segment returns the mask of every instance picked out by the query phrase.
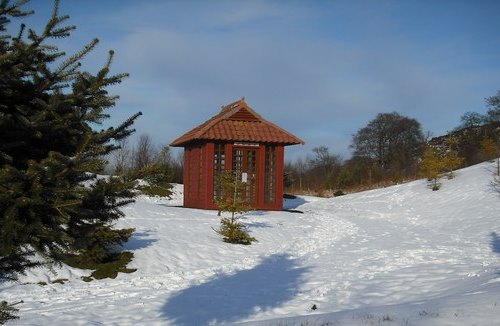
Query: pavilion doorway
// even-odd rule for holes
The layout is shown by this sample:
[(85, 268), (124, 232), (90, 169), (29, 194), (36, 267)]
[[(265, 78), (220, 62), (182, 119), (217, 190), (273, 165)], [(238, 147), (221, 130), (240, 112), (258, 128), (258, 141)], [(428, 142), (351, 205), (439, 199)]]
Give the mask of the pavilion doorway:
[(244, 198), (248, 204), (255, 205), (258, 200), (258, 185), (257, 187), (258, 179), (258, 166), (259, 148), (237, 147), (233, 147), (232, 164), (232, 168), (240, 180), (246, 183), (245, 191), (241, 194), (241, 198)]

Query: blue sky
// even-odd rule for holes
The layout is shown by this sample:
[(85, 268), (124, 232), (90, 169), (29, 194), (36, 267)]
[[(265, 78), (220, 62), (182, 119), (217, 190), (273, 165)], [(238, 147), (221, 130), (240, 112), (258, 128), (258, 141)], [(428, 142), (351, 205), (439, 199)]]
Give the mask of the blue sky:
[[(500, 1), (419, 0), (409, 1), (360, 0), (354, 1), (193, 1), (61, 0), (60, 12), (71, 16), (70, 23), (78, 27), (71, 37), (57, 43), (70, 54), (95, 37), (100, 39), (100, 46), (84, 62), (84, 69), (94, 72), (105, 62), (107, 50), (114, 49), (116, 54), (112, 72), (128, 72), (132, 76), (111, 91), (121, 97), (110, 122), (115, 125), (140, 109), (144, 114), (136, 123), (137, 134), (149, 133), (158, 144), (168, 144), (177, 137), (216, 114), (222, 106), (244, 96), (248, 104), (267, 119), (290, 131), (305, 141), (307, 145), (287, 147), (287, 157), (292, 159), (310, 153), (312, 148), (323, 145), (346, 158), (350, 156), (349, 145), (353, 134), (379, 113), (395, 111), (418, 120), (424, 130), (437, 136), (457, 126), (461, 115), (468, 111), (485, 112), (484, 98), (495, 94), (500, 87)], [(39, 30), (50, 16), (52, 0), (33, 0), (27, 7), (35, 9), (30, 25)]]

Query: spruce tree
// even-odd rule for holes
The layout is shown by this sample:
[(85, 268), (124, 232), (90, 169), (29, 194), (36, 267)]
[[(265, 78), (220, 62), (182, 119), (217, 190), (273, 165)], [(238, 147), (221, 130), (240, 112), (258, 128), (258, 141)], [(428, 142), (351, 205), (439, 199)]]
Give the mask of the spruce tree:
[(457, 143), (456, 139), (450, 136), (445, 141), (445, 146), (435, 146), (427, 145), (424, 151), (422, 159), (420, 163), (420, 172), (430, 181), (429, 187), (434, 191), (440, 189), (439, 179), (443, 174), (447, 175), (449, 179), (453, 178), (453, 171), (461, 165), (463, 161), (463, 158), (458, 156), (458, 150), (456, 149)]
[(484, 156), (486, 160), (491, 160), (496, 159), (496, 175), (500, 177), (500, 146), (490, 137), (484, 137), (482, 141), (480, 143), (481, 147), (481, 151)]
[(422, 160), (420, 164), (420, 170), (424, 177), (428, 179), (429, 183), (429, 187), (434, 191), (439, 190), (440, 186), (439, 179), (440, 175), (444, 168), (444, 166), (440, 151), (437, 148), (427, 145), (424, 151)]
[(223, 241), (228, 243), (249, 245), (257, 239), (249, 235), (244, 224), (239, 221), (239, 215), (252, 210), (252, 207), (247, 203), (243, 195), (246, 189), (246, 183), (241, 180), (241, 175), (236, 171), (227, 170), (218, 175), (216, 180), (216, 184), (218, 196), (216, 197), (215, 202), (219, 210), (219, 215), (223, 212), (228, 212), (232, 215), (229, 217), (222, 217), (220, 223), (221, 224), (219, 229), (215, 231), (223, 237)]
[(128, 74), (109, 74), (114, 52), (110, 51), (103, 68), (94, 74), (81, 70), (81, 60), (94, 49), (99, 40), (94, 39), (77, 53), (69, 57), (52, 43), (56, 39), (68, 37), (75, 26), (65, 25), (69, 17), (58, 14), (59, 1), (55, 0), (53, 13), (41, 34), (22, 25), (17, 35), (12, 36), (7, 33), (7, 26), (12, 18), (22, 17), (32, 13), (21, 8), (28, 1), (19, 1), (12, 4), (7, 0), (0, 3), (0, 236), (0, 280), (15, 280), (25, 269), (41, 264), (30, 259), (35, 253), (49, 261), (58, 262), (66, 259), (95, 266), (124, 260), (122, 254), (111, 250), (127, 241), (134, 229), (115, 229), (112, 224), (123, 215), (121, 207), (133, 201), (137, 181), (120, 178), (97, 178), (97, 174), (102, 172), (106, 163), (103, 158), (118, 147), (114, 144), (132, 134), (131, 126), (140, 113), (135, 114), (117, 127), (95, 130), (109, 117), (107, 110), (115, 106), (118, 97), (108, 94), (107, 87), (120, 83)]
[(440, 155), (442, 159), (444, 169), (447, 174), (449, 179), (452, 179), (454, 176), (453, 171), (460, 167), (465, 159), (459, 156), (458, 149), (458, 145), (459, 139), (449, 134), (445, 141), (446, 148), (445, 148), (440, 151)]

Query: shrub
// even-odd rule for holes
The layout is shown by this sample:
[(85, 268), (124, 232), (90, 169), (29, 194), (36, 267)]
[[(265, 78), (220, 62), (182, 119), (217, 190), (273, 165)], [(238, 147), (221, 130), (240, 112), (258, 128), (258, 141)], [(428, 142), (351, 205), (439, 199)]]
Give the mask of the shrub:
[(235, 244), (249, 245), (256, 240), (254, 237), (249, 236), (249, 235), (244, 224), (233, 218), (227, 218), (223, 217), (220, 222), (221, 226), (216, 232), (222, 236), (224, 242)]
[(222, 217), (220, 223), (220, 228), (214, 231), (221, 235), (223, 237), (223, 241), (228, 243), (248, 245), (257, 240), (256, 239), (248, 235), (245, 225), (238, 220), (238, 215), (252, 210), (251, 206), (247, 204), (245, 200), (242, 196), (246, 189), (246, 183), (242, 181), (240, 176), (237, 172), (229, 171), (224, 171), (218, 176), (216, 185), (218, 195), (216, 199), (216, 204), (219, 210), (219, 215), (223, 212), (228, 212), (232, 214), (230, 218)]
[(333, 196), (336, 197), (345, 195), (345, 194), (342, 190), (338, 190), (334, 192)]

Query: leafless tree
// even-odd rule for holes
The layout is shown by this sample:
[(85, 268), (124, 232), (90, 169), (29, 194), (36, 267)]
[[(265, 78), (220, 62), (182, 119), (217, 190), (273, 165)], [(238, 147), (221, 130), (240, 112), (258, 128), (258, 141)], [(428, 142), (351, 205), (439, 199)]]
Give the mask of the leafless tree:
[(494, 121), (500, 121), (500, 90), (499, 90), (496, 95), (486, 98), (486, 104), (488, 108), (488, 112), (487, 113), (489, 121), (493, 122)]
[(302, 191), (303, 189), (303, 183), (304, 175), (307, 169), (307, 162), (300, 157), (296, 160), (295, 166), (297, 177), (299, 184), (299, 190)]
[(424, 138), (420, 124), (417, 120), (402, 116), (396, 112), (378, 114), (376, 118), (370, 121), (366, 127), (362, 128), (354, 135), (351, 147), (354, 151), (354, 156), (367, 157), (376, 160), (380, 167), (384, 169), (399, 168), (413, 166), (422, 153)]
[(171, 161), (172, 177), (172, 182), (177, 183), (183, 183), (183, 163), (184, 161), (183, 152), (179, 152)]
[(112, 159), (113, 173), (119, 174), (126, 171), (130, 168), (131, 160), (131, 156), (132, 152), (129, 146), (128, 139), (125, 139), (118, 142), (119, 148), (112, 152)]
[(139, 170), (145, 167), (153, 162), (157, 154), (156, 153), (155, 147), (151, 138), (148, 134), (141, 134), (134, 148), (132, 155), (131, 163), (133, 168)]

